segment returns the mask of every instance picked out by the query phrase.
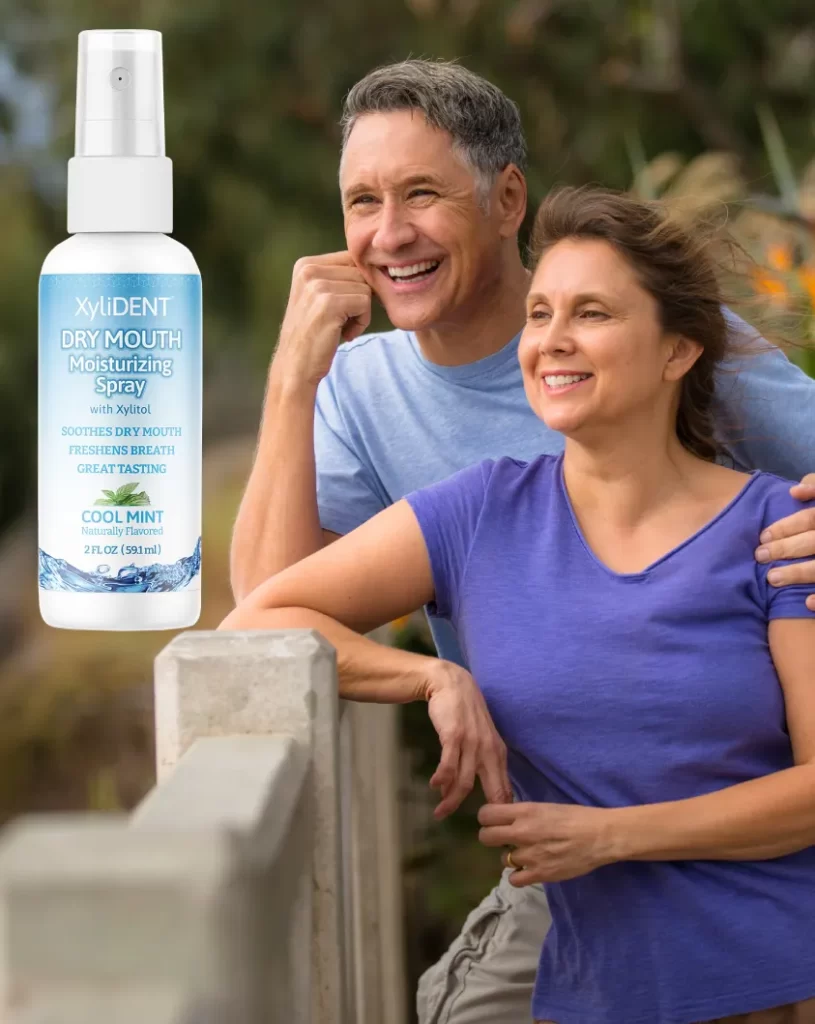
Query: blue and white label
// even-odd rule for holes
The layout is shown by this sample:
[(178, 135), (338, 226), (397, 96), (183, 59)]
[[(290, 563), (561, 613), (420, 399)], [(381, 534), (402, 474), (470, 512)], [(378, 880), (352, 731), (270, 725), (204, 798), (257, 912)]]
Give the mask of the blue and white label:
[(39, 382), (39, 588), (77, 592), (136, 593), (200, 589), (201, 539), (201, 278), (193, 274), (47, 274), (40, 277)]

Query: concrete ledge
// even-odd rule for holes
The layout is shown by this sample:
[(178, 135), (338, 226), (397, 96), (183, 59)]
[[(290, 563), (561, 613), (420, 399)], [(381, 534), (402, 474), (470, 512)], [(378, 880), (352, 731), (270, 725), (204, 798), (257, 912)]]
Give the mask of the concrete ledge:
[[(316, 693), (319, 688), (322, 700), (338, 704), (336, 681), (336, 652), (315, 630), (266, 631), (190, 631), (177, 635), (155, 658), (155, 701), (157, 776), (161, 783), (193, 740), (203, 735), (274, 734), (285, 732), (303, 739), (303, 723), (316, 717)], [(326, 676), (335, 678), (331, 689), (314, 685), (317, 677), (322, 681)]]
[(217, 831), (155, 835), (131, 833), (122, 817), (69, 816), (24, 818), (7, 830), (0, 851), (0, 913), (2, 917), (2, 976), (0, 980), (0, 1006), (22, 1010), (35, 992), (38, 1000), (49, 992), (60, 999), (67, 994), (138, 987), (158, 1004), (169, 1007), (196, 991), (205, 992), (218, 955), (211, 942), (218, 897), (231, 871), (228, 845)]
[[(266, 631), (191, 631), (178, 635), (155, 659), (155, 696), (157, 775), (162, 786), (187, 750), (198, 738), (220, 736), (289, 736), (309, 760), (298, 811), (301, 818), (292, 842), (303, 850), (296, 858), (286, 860), (290, 874), (276, 879), (269, 889), (277, 893), (278, 902), (291, 893), (293, 898), (286, 963), (290, 964), (296, 1020), (344, 1023), (351, 1022), (346, 958), (351, 955), (344, 942), (339, 750), (339, 705), (335, 650), (314, 629)], [(279, 958), (264, 965), (265, 974), (270, 977)], [(281, 885), (286, 878), (288, 893)]]
[(0, 1019), (5, 1024), (97, 1024), (196, 1024), (231, 1024), (232, 1019), (217, 1001), (202, 1001), (190, 1006), (183, 994), (158, 987), (152, 992), (135, 987), (117, 986), (106, 990), (98, 988), (92, 993), (85, 991), (70, 991), (64, 988), (49, 993), (38, 990), (36, 996), (22, 997), (18, 1006)]
[(289, 736), (229, 736), (197, 739), (184, 755), (173, 773), (162, 786), (154, 788), (134, 811), (130, 819), (130, 827), (143, 830), (181, 831), (214, 829), (232, 832), (244, 855), (268, 864), (274, 861), (285, 842), (302, 790), (308, 766), (307, 752)]
[(0, 1019), (3, 1024), (352, 1024), (401, 1024), (403, 1016), (395, 762), (396, 709), (339, 702), (335, 651), (314, 631), (192, 631), (176, 637), (155, 661), (157, 755), (160, 783), (131, 815), (52, 815), (23, 818), (4, 831), (0, 844)]

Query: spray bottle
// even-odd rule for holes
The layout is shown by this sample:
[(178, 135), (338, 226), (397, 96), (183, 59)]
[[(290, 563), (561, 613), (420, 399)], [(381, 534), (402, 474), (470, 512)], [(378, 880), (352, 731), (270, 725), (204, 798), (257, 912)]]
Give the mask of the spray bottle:
[(75, 154), (68, 164), (68, 238), (53, 249), (43, 263), (39, 293), (39, 608), (45, 623), (60, 628), (120, 630), (178, 629), (195, 624), (200, 614), (201, 516), (201, 400), (202, 396), (201, 277), (190, 250), (168, 236), (172, 229), (172, 162), (165, 156), (161, 33), (151, 31), (104, 31), (86, 31), (79, 34)]

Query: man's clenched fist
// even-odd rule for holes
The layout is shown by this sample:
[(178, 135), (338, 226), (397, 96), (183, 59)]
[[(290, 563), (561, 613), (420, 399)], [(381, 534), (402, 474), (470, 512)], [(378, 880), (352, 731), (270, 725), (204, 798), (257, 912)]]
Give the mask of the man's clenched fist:
[(279, 338), (275, 360), (276, 372), (292, 382), (316, 386), (328, 373), (339, 343), (354, 339), (364, 332), (371, 320), (371, 290), (347, 251), (301, 258), (294, 265), (290, 295)]

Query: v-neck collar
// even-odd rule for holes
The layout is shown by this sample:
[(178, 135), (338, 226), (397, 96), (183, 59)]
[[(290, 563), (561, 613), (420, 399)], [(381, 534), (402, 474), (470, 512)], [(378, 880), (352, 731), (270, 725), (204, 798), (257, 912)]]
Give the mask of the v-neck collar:
[(705, 524), (674, 547), (638, 572), (626, 573), (617, 573), (599, 558), (587, 541), (580, 526), (566, 487), (563, 469), (564, 456), (560, 455), (557, 476), (559, 486), (577, 536), (590, 559), (602, 570), (611, 577), (620, 580), (637, 580), (648, 576), (657, 568), (693, 543), (708, 531), (731, 511), (743, 498), (760, 474), (758, 470), (752, 471), (749, 478), (735, 496)]

